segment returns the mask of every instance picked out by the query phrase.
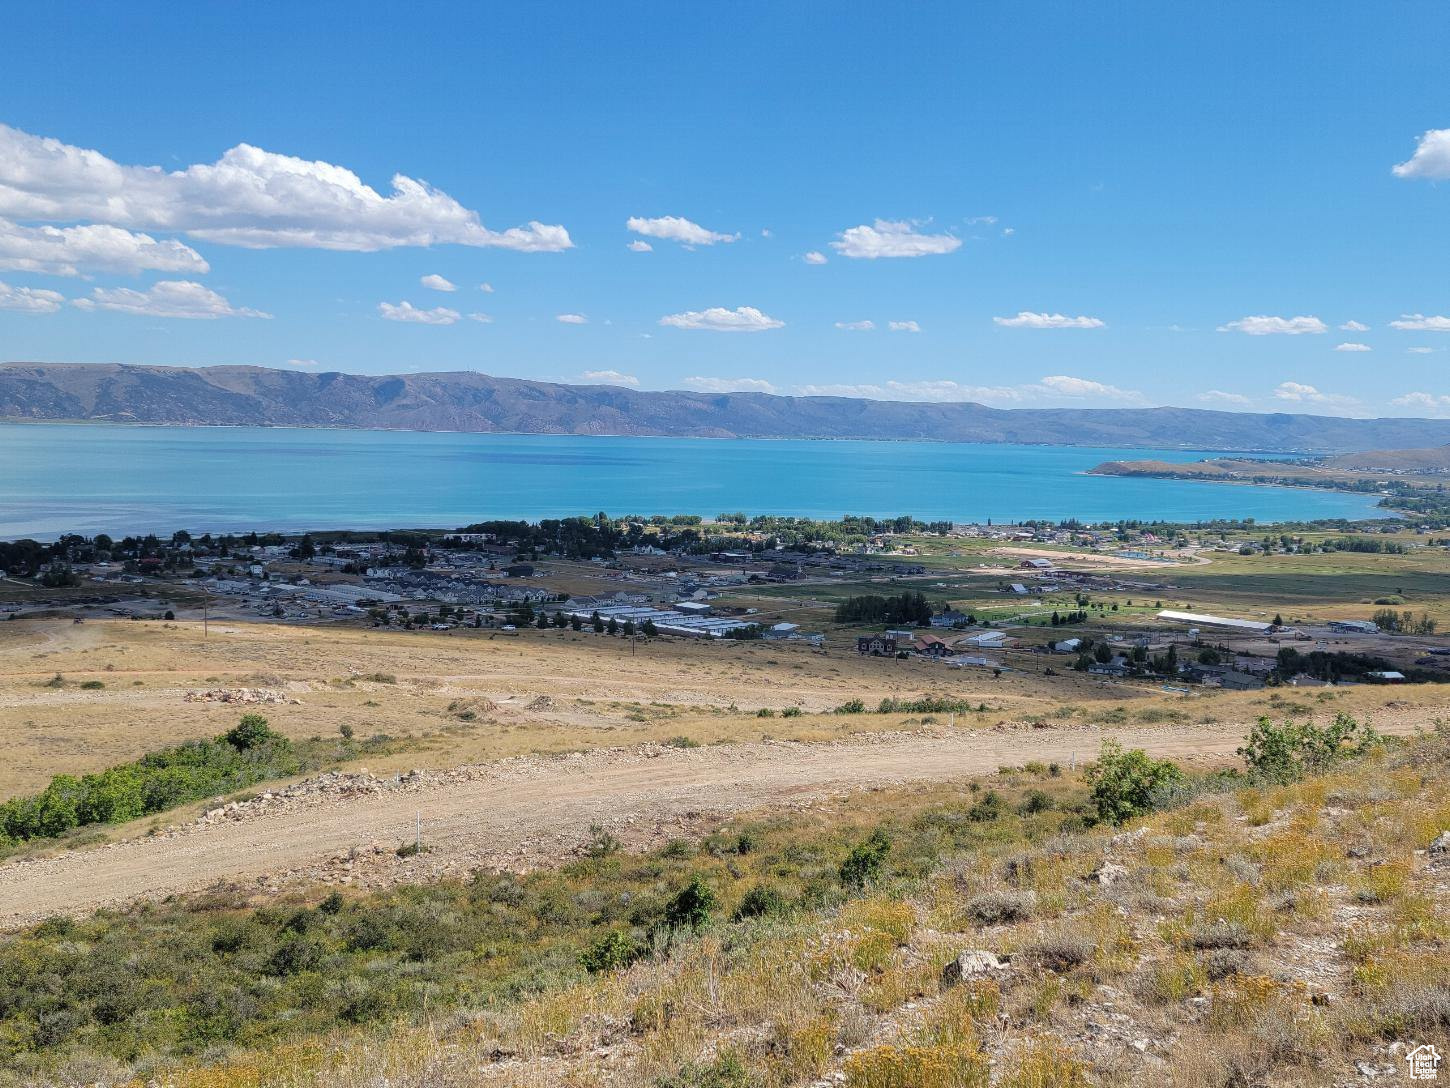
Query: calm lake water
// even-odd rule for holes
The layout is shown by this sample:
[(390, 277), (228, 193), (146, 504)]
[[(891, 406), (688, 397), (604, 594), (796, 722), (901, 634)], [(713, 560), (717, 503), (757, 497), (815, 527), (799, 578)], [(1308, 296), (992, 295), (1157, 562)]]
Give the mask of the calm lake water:
[(771, 513), (833, 518), (847, 513), (971, 521), (1046, 518), (1195, 520), (1251, 516), (1261, 521), (1382, 516), (1373, 496), (1166, 480), (1090, 477), (1081, 473), (1109, 459), (1194, 460), (1210, 454), (1187, 451), (893, 442), (759, 441), (233, 428), (181, 428), (96, 425), (0, 424), (0, 537), (52, 537), (64, 533), (260, 529), (453, 527), (488, 518), (537, 518), (582, 514)]

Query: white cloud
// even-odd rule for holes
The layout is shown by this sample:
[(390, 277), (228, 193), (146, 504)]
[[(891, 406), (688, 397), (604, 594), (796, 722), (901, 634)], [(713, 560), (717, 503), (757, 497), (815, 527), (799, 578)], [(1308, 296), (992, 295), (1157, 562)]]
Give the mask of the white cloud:
[(1373, 350), (1370, 346), (1362, 343), (1352, 342), (1344, 342), (1335, 346), (1334, 351), (1339, 352), (1369, 352)]
[(961, 247), (960, 239), (950, 234), (930, 235), (918, 233), (913, 223), (877, 219), (873, 225), (860, 225), (841, 232), (839, 240), (829, 244), (845, 257), (861, 259), (894, 258), (907, 258), (950, 253)]
[(976, 225), (980, 224), (989, 225), (995, 225), (998, 221), (998, 216), (994, 215), (985, 215), (981, 216), (970, 217), (966, 219), (966, 223), (970, 225)]
[(318, 360), (293, 358), (286, 361), (286, 365), (292, 367), (306, 369), (316, 368), (321, 365)]
[(682, 387), (695, 391), (712, 393), (749, 392), (776, 393), (776, 387), (765, 379), (742, 377), (731, 378), (725, 377), (706, 377), (697, 376), (684, 379)]
[(808, 251), (802, 258), (805, 263), (811, 265), (823, 265), (828, 262), (828, 258), (822, 253), (818, 251)]
[(423, 287), (442, 292), (453, 292), (457, 290), (456, 285), (439, 274), (429, 274), (420, 277), (420, 283)]
[(485, 324), (491, 324), (494, 320), (492, 316), (486, 313), (480, 312), (470, 312), (467, 316), (469, 320)]
[(270, 318), (270, 314), (244, 307), (233, 307), (223, 296), (199, 283), (191, 281), (159, 281), (143, 292), (125, 288), (94, 288), (90, 297), (73, 300), (73, 305), (86, 310), (102, 309), (152, 317), (190, 319), (215, 319), (225, 317)]
[(462, 317), (458, 311), (442, 307), (426, 310), (417, 308), (407, 301), (402, 301), (397, 305), (381, 301), (378, 307), (380, 315), (386, 320), (439, 326), (453, 325)]
[(627, 374), (611, 369), (591, 370), (583, 372), (577, 380), (582, 384), (600, 384), (635, 387), (639, 386), (640, 382), (636, 376)]
[(1391, 403), (1397, 406), (1413, 410), (1437, 415), (1450, 413), (1450, 395), (1440, 395), (1424, 392), (1412, 392), (1393, 399)]
[(1407, 353), (1420, 354), (1429, 354), (1434, 353), (1437, 349), (1427, 346), (1414, 346), (1407, 348)]
[(1312, 316), (1298, 316), (1290, 318), (1265, 315), (1255, 315), (1232, 321), (1218, 327), (1218, 332), (1239, 332), (1256, 336), (1280, 334), (1289, 335), (1312, 334), (1321, 334), (1327, 331), (1327, 326), (1319, 318)]
[(244, 143), (229, 149), (213, 164), (196, 164), (177, 171), (118, 164), (101, 153), (0, 125), (0, 216), (39, 221), (85, 220), (129, 228), (180, 232), (205, 241), (251, 248), (294, 247), (360, 251), (450, 243), (548, 253), (573, 247), (565, 227), (534, 222), (499, 232), (486, 228), (475, 213), (429, 184), (397, 173), (391, 180), (391, 195), (383, 196), (345, 167), (273, 153)]
[(773, 238), (773, 231), (768, 228), (762, 228), (760, 232), (760, 236), (765, 239), (769, 239)]
[(1018, 328), (1049, 329), (1090, 329), (1104, 327), (1105, 323), (1096, 317), (1084, 316), (1073, 317), (1057, 313), (1039, 313), (1021, 310), (1015, 317), (994, 317), (993, 322), (1000, 326)]
[(653, 248), (651, 244), (642, 240), (637, 239), (628, 243), (627, 247), (630, 251), (638, 253), (652, 252)]
[(658, 320), (660, 325), (669, 327), (727, 332), (759, 332), (783, 327), (784, 322), (770, 317), (755, 307), (742, 306), (732, 310), (721, 307), (714, 307), (701, 311), (690, 311), (664, 316)]
[(1243, 395), (1214, 389), (1198, 394), (1196, 399), (1204, 403), (1243, 406), (1247, 406), (1251, 404), (1250, 398)]
[(843, 322), (835, 322), (835, 328), (848, 331), (866, 331), (873, 330), (875, 326), (874, 322), (870, 320), (859, 320), (861, 321)]
[(1006, 227), (1002, 229), (1001, 234), (1004, 237), (1009, 237), (1015, 234), (1016, 229), (1012, 227)]
[(485, 293), (492, 294), (495, 290), (492, 284), (488, 282), (486, 282), (479, 285), (479, 289)]
[(1280, 383), (1275, 389), (1273, 395), (1276, 399), (1293, 402), (1343, 407), (1357, 403), (1354, 398), (1342, 395), (1323, 392), (1311, 385), (1290, 381)]
[(1369, 326), (1358, 321), (1354, 320), (1350, 320), (1338, 326), (1341, 331), (1358, 332), (1369, 331)]
[(665, 216), (654, 218), (630, 217), (625, 224), (630, 231), (649, 237), (676, 242), (686, 246), (707, 245), (732, 242), (739, 239), (739, 234), (726, 234), (710, 230), (682, 217)]
[(1414, 153), (1410, 159), (1393, 167), (1393, 172), (1396, 176), (1404, 178), (1450, 179), (1450, 129), (1428, 130), (1422, 135)]
[(0, 217), (0, 268), (63, 276), (75, 276), (93, 272), (133, 274), (146, 270), (200, 275), (209, 272), (209, 265), (194, 249), (174, 240), (157, 240), (146, 234), (135, 233), (113, 226), (92, 224), (59, 228), (51, 226), (26, 227)]
[(1416, 313), (1402, 315), (1400, 319), (1389, 322), (1391, 328), (1404, 331), (1419, 331), (1450, 332), (1450, 317), (1442, 316), (1428, 316)]
[(61, 294), (51, 290), (15, 287), (0, 281), (0, 310), (4, 310), (35, 314), (44, 314), (53, 313), (60, 309), (65, 300)]
[(1062, 375), (1043, 377), (1037, 382), (1014, 386), (976, 386), (949, 380), (889, 381), (878, 384), (811, 384), (798, 386), (794, 391), (802, 396), (835, 396), (908, 401), (1025, 403), (1093, 400), (1128, 403), (1143, 403), (1142, 394), (1092, 380)]
[(914, 320), (906, 320), (904, 321), (892, 321), (888, 322), (888, 327), (890, 331), (917, 333), (921, 331), (919, 323)]
[(576, 313), (562, 313), (555, 316), (557, 321), (564, 324), (577, 325), (583, 325), (588, 323), (588, 318), (584, 315)]

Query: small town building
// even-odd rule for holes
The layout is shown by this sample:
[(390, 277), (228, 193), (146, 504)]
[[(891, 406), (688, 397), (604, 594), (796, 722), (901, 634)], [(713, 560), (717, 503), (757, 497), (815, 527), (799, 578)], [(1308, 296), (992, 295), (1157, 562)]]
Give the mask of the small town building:
[(864, 656), (884, 656), (895, 657), (897, 650), (897, 642), (895, 638), (884, 636), (863, 636), (857, 638), (857, 647), (858, 653)]

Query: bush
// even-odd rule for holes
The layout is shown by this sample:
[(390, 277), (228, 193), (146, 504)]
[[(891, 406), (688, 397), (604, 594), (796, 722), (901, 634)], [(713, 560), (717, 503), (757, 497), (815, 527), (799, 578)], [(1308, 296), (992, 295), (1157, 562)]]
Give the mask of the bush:
[(665, 910), (665, 920), (670, 927), (697, 930), (707, 923), (717, 904), (716, 894), (699, 874), (695, 874), (685, 886), (667, 903)]
[(1378, 734), (1368, 726), (1363, 727), (1351, 716), (1340, 713), (1329, 726), (1321, 728), (1310, 722), (1297, 723), (1287, 720), (1276, 726), (1268, 717), (1261, 717), (1237, 752), (1246, 761), (1250, 781), (1256, 784), (1288, 784), (1308, 774), (1321, 773), (1340, 760), (1360, 755), (1383, 742)]
[(248, 714), (243, 716), (238, 725), (224, 734), (223, 739), (241, 752), (257, 748), (270, 741), (277, 739), (278, 735), (270, 729), (267, 719), (258, 714)]
[(779, 916), (787, 910), (786, 900), (778, 889), (770, 885), (756, 885), (747, 891), (736, 911), (734, 916), (737, 921), (750, 918)]
[(619, 931), (610, 931), (595, 941), (579, 954), (580, 965), (591, 974), (605, 973), (629, 965), (642, 953), (627, 934)]
[(998, 925), (1026, 920), (1032, 915), (1036, 905), (1036, 896), (1030, 892), (996, 891), (979, 895), (966, 902), (965, 913), (978, 926)]
[(1172, 761), (1151, 759), (1142, 749), (1124, 751), (1116, 741), (1106, 740), (1103, 744), (1098, 762), (1088, 770), (1087, 778), (1092, 785), (1092, 797), (1099, 819), (1116, 824), (1151, 811), (1154, 792), (1183, 778), (1182, 771)]
[(890, 839), (884, 831), (878, 828), (867, 839), (853, 847), (838, 869), (841, 883), (850, 888), (858, 890), (879, 879), (891, 847)]

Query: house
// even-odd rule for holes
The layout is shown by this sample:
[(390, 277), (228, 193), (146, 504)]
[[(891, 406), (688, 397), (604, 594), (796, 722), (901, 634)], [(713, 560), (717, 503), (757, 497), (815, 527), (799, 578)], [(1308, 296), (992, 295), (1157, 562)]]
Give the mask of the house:
[(1128, 675), (1129, 668), (1126, 658), (1119, 656), (1108, 662), (1095, 662), (1087, 668), (1088, 674), (1118, 677), (1124, 677)]
[(1028, 558), (1021, 561), (1019, 565), (1019, 569), (1044, 571), (1053, 569), (1053, 563), (1049, 560), (1045, 558)]
[(771, 626), (762, 633), (762, 638), (768, 640), (781, 640), (795, 637), (799, 625), (783, 622)]
[(1324, 687), (1328, 686), (1328, 682), (1305, 673), (1299, 673), (1289, 679), (1287, 682), (1289, 686), (1299, 688), (1311, 688)]
[(946, 629), (953, 629), (969, 625), (969, 618), (966, 614), (953, 610), (936, 614), (931, 617), (930, 623), (933, 628)]
[(935, 658), (951, 657), (956, 651), (939, 636), (927, 634), (921, 636), (914, 641), (913, 648), (919, 655)]
[(1012, 593), (1019, 595), (1025, 595), (1029, 592), (1025, 585), (1020, 583), (1011, 583), (1009, 588)]
[(1400, 683), (1406, 680), (1404, 674), (1398, 671), (1372, 671), (1365, 674), (1367, 678), (1387, 683)]
[(1060, 653), (1072, 653), (1078, 651), (1082, 644), (1081, 638), (1070, 638), (1052, 644), (1052, 649)]
[(1265, 685), (1262, 679), (1247, 673), (1232, 671), (1226, 671), (1219, 679), (1219, 686), (1226, 690), (1237, 690), (1241, 691), (1262, 689)]
[(883, 636), (863, 636), (857, 638), (857, 647), (858, 653), (864, 656), (882, 656), (895, 657), (897, 650), (897, 643), (895, 638)]
[(907, 642), (912, 640), (915, 636), (914, 630), (910, 629), (901, 629), (889, 629), (885, 631), (885, 636), (900, 642)]

